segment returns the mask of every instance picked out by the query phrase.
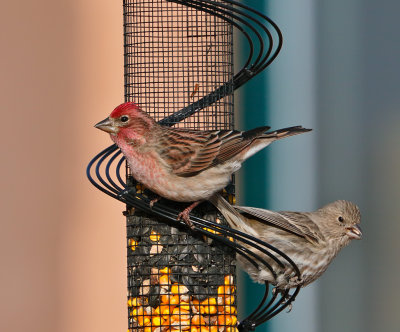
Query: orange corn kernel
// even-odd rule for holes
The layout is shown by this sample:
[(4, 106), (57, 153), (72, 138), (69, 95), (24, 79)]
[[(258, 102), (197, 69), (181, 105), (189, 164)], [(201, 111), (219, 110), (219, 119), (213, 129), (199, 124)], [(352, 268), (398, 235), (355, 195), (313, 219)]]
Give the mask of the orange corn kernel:
[(142, 303), (140, 302), (142, 302), (140, 298), (134, 297), (136, 298), (129, 298), (127, 303), (128, 305), (128, 307), (136, 307), (141, 305)]
[(216, 305), (217, 303), (217, 302), (216, 298), (212, 297), (212, 298), (205, 299), (205, 300), (201, 302), (201, 305), (208, 306), (212, 305)]
[(158, 242), (160, 239), (161, 235), (158, 233), (154, 231), (152, 231), (150, 236), (150, 240), (154, 242)]
[(133, 239), (129, 239), (128, 242), (128, 248), (129, 246), (131, 250), (134, 251), (135, 251), (138, 244), (138, 241), (137, 241)]
[(151, 320), (150, 319), (148, 316), (138, 316), (137, 319), (138, 323), (140, 326), (144, 326), (148, 324), (148, 322), (149, 324)]
[(228, 275), (224, 277), (224, 285), (233, 285), (233, 277), (232, 275)]
[(139, 307), (132, 310), (132, 316), (140, 316), (144, 314), (144, 310), (143, 307)]
[(180, 300), (178, 295), (164, 294), (165, 295), (161, 295), (161, 302), (164, 304), (175, 305), (179, 304)]
[(204, 316), (199, 315), (195, 315), (192, 317), (191, 324), (194, 325), (205, 325), (205, 321), (203, 317)]
[(174, 283), (171, 288), (171, 293), (174, 294), (184, 294), (188, 293), (189, 290), (188, 289), (186, 286), (178, 284), (179, 283)]
[(236, 325), (237, 321), (237, 317), (233, 315), (219, 315), (218, 320), (218, 325), (226, 325), (231, 326)]
[(172, 314), (172, 320), (175, 321), (186, 321), (190, 320), (190, 312), (186, 310), (183, 310), (179, 307), (177, 307), (173, 309)]
[(210, 326), (210, 328), (209, 326), (210, 332), (218, 332), (219, 330), (218, 331), (218, 326), (212, 325), (214, 326)]
[(190, 311), (190, 307), (189, 303), (182, 301), (181, 300), (180, 305), (181, 310), (183, 310)]
[(219, 286), (217, 291), (218, 293), (218, 295), (231, 295), (232, 293), (232, 286)]
[(225, 328), (225, 332), (239, 332), (238, 328), (233, 326), (228, 326)]
[(198, 331), (199, 332), (209, 332), (209, 329), (205, 326), (199, 326)]
[(161, 274), (169, 274), (171, 273), (171, 269), (168, 267), (166, 267), (164, 268), (160, 270), (159, 270)]
[(168, 275), (166, 274), (162, 275), (161, 276), (159, 279), (159, 284), (162, 285), (169, 285), (170, 283), (170, 279)]
[(153, 316), (152, 321), (152, 326), (161, 326), (163, 322), (164, 321), (162, 317), (158, 316)]
[(224, 306), (224, 310), (223, 311), (228, 314), (233, 314), (233, 315), (237, 314), (237, 309), (236, 307), (231, 305), (226, 305), (228, 306)]
[(204, 309), (204, 314), (207, 314), (212, 315), (217, 313), (217, 306), (205, 306)]
[(226, 296), (225, 299), (225, 304), (229, 305), (234, 303), (235, 301), (235, 297), (232, 295), (228, 296)]

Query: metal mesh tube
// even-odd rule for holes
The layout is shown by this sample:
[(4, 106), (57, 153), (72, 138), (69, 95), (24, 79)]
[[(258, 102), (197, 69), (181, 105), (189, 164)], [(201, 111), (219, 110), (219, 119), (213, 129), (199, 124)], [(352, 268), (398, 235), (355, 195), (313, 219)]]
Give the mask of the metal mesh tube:
[[(235, 255), (233, 251), (215, 241), (211, 241), (175, 224), (170, 224), (129, 207), (127, 213), (128, 299), (129, 331), (211, 331), (215, 332), (236, 331), (237, 314), (236, 297)], [(167, 1), (124, 0), (124, 23), (125, 99), (136, 103), (158, 121), (208, 95), (233, 79), (233, 33), (231, 25), (208, 13)], [(175, 125), (195, 129), (233, 129), (233, 89), (231, 93)], [(210, 207), (206, 205), (194, 210), (200, 215), (210, 214)], [(132, 183), (136, 190), (142, 191), (140, 184)], [(226, 85), (232, 89), (234, 85)]]

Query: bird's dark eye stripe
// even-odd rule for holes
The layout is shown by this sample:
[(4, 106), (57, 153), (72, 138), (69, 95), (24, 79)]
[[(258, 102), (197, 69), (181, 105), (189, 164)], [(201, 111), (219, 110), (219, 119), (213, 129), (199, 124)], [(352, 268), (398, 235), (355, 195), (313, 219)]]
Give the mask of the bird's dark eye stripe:
[(128, 121), (129, 118), (126, 116), (121, 116), (120, 120), (122, 121), (120, 122), (124, 122)]

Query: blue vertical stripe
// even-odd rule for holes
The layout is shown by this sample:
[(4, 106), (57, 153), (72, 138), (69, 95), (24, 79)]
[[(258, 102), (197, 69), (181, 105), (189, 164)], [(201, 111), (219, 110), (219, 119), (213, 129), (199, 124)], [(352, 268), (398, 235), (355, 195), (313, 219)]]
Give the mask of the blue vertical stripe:
[[(267, 71), (264, 71), (244, 85), (239, 91), (238, 96), (238, 102), (239, 127), (242, 131), (268, 124), (268, 108)], [(268, 168), (268, 162), (267, 150), (264, 150), (252, 157), (243, 164), (243, 167), (239, 174), (239, 185), (238, 200), (240, 204), (261, 207), (266, 207), (268, 200), (267, 182)], [(244, 271), (240, 277), (241, 280), (239, 293), (241, 305), (239, 317), (244, 317), (250, 314), (252, 310), (256, 308), (264, 293), (265, 286), (254, 283)], [(245, 4), (264, 13), (266, 12), (266, 0), (260, 0), (258, 1), (241, 1)], [(267, 323), (257, 328), (257, 331), (268, 331)], [(238, 43), (237, 52), (241, 49), (240, 40)]]

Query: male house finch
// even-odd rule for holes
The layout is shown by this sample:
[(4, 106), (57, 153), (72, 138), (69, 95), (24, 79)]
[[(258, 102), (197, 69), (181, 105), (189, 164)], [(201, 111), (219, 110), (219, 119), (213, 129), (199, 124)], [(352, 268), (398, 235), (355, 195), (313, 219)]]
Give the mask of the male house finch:
[(299, 269), (301, 274), (300, 279), (295, 276), (295, 272), (290, 264), (277, 253), (276, 257), (286, 266), (282, 269), (275, 261), (265, 254), (247, 244), (241, 244), (263, 258), (266, 262), (270, 264), (278, 276), (276, 280), (270, 270), (264, 267), (258, 269), (246, 261), (241, 255), (237, 255), (238, 260), (246, 271), (255, 282), (267, 281), (281, 290), (299, 286), (303, 287), (314, 281), (325, 271), (332, 260), (342, 248), (349, 244), (352, 239), (360, 239), (362, 235), (359, 225), (360, 221), (360, 212), (357, 206), (349, 201), (339, 200), (331, 203), (313, 212), (276, 212), (258, 208), (237, 206), (232, 207), (221, 195), (217, 194), (209, 199), (219, 210), (232, 228), (248, 234), (272, 245), (292, 259)]
[(243, 161), (274, 141), (282, 138), (310, 131), (300, 126), (292, 127), (266, 133), (269, 127), (260, 127), (244, 132), (229, 130), (217, 130), (201, 131), (185, 129), (172, 128), (160, 125), (134, 103), (129, 102), (120, 105), (115, 108), (108, 118), (96, 124), (95, 127), (109, 133), (112, 139), (118, 146), (126, 158), (131, 169), (133, 177), (149, 189), (162, 197), (181, 202), (195, 202), (178, 215), (190, 226), (189, 213), (200, 201), (207, 199), (229, 183), (231, 174), (239, 169)]

